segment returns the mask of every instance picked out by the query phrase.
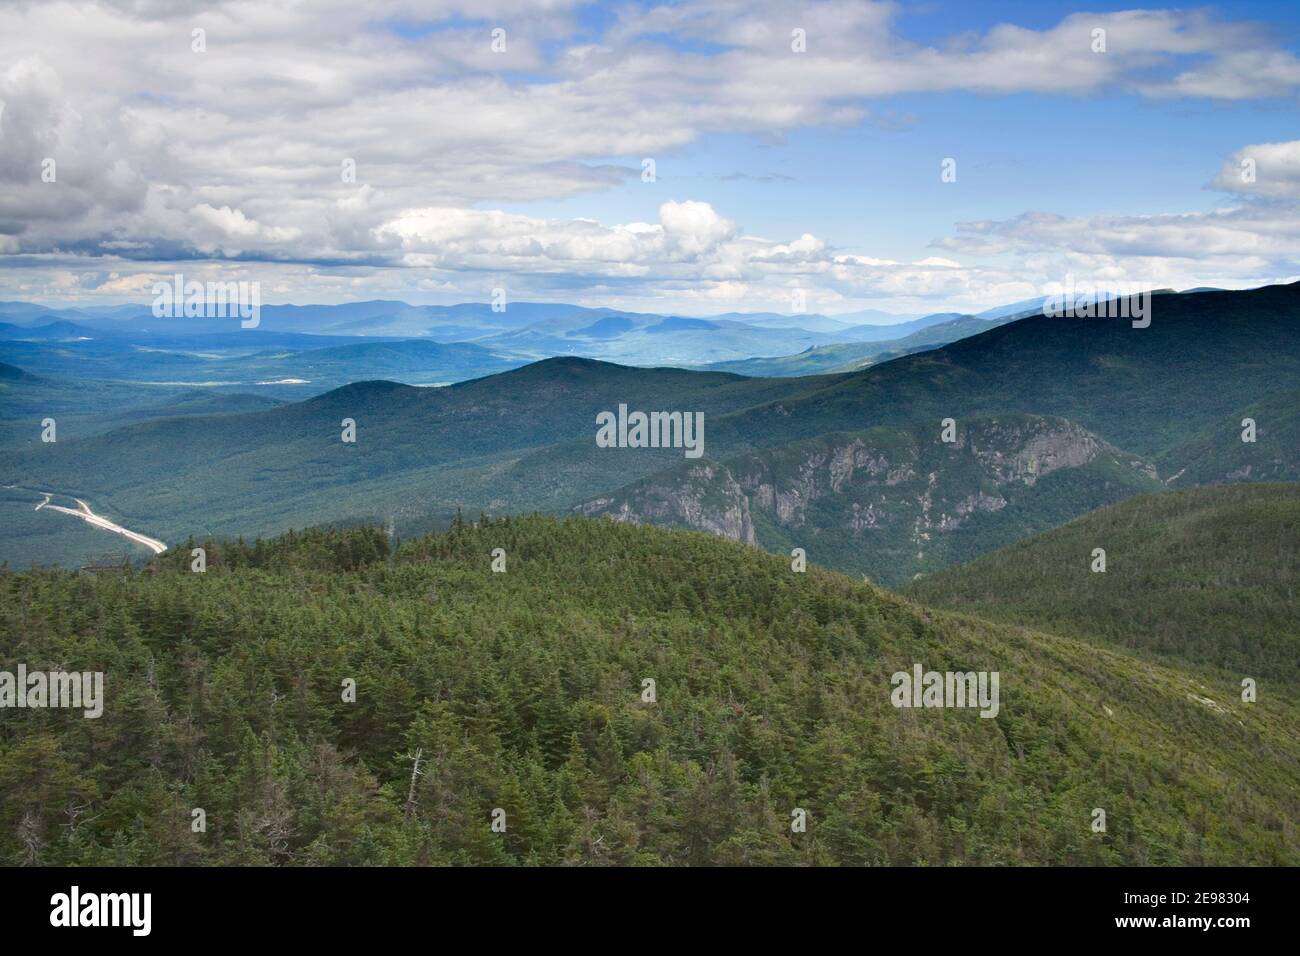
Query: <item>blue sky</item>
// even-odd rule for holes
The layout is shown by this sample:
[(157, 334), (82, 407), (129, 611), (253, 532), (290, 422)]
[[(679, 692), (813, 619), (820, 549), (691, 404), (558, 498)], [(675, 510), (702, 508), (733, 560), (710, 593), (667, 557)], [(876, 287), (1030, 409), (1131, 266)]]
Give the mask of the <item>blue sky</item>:
[[(1092, 98), (1063, 98), (1030, 94), (998, 98), (973, 94), (930, 94), (892, 98), (888, 107), (901, 116), (915, 117), (915, 123), (898, 131), (873, 127), (795, 130), (775, 144), (753, 136), (714, 135), (659, 158), (657, 189), (634, 180), (608, 191), (554, 202), (520, 203), (509, 208), (535, 215), (613, 217), (619, 221), (652, 219), (665, 193), (678, 198), (703, 197), (742, 216), (749, 231), (774, 236), (796, 234), (815, 223), (817, 234), (848, 250), (874, 256), (925, 256), (931, 239), (945, 234), (956, 220), (1011, 217), (1028, 209), (1050, 210), (1070, 217), (1106, 213), (1154, 214), (1209, 210), (1223, 203), (1224, 195), (1208, 186), (1223, 161), (1247, 141), (1282, 141), (1296, 134), (1297, 111), (1288, 104), (1150, 104), (1133, 95), (1118, 93)], [(941, 184), (938, 173), (942, 157), (959, 159), (957, 183)]]
[[(1106, 213), (1152, 214), (1210, 210), (1224, 203), (1223, 194), (1207, 187), (1222, 163), (1246, 142), (1281, 142), (1297, 135), (1300, 107), (1294, 94), (1241, 102), (1187, 101), (1154, 102), (1130, 91), (1117, 90), (1093, 95), (1050, 96), (1024, 93), (1002, 96), (961, 93), (901, 95), (871, 103), (886, 122), (848, 128), (791, 130), (776, 141), (750, 135), (710, 135), (659, 160), (659, 189), (649, 189), (637, 179), (614, 190), (559, 203), (519, 204), (511, 208), (539, 215), (615, 216), (618, 220), (652, 219), (665, 190), (681, 197), (707, 196), (719, 208), (741, 211), (749, 231), (772, 236), (799, 234), (812, 220), (831, 244), (865, 255), (920, 258), (933, 253), (928, 244), (960, 220), (1010, 217), (1031, 208), (1073, 216)], [(1002, 21), (1041, 30), (1079, 10), (1129, 10), (1132, 3), (1014, 3), (932, 2), (904, 5), (900, 25), (915, 42), (939, 42), (964, 30), (979, 31)], [(1298, 17), (1295, 3), (1249, 2), (1231, 5), (1233, 19), (1256, 19), (1295, 48)], [(949, 186), (938, 183), (938, 162), (949, 156), (960, 159), (958, 182)]]
[[(36, 5), (0, 9), (0, 296), (72, 304), (140, 300), (158, 277), (182, 270), (200, 279), (260, 281), (264, 301), (339, 301), (377, 296), (437, 302), (481, 300), (503, 287), (515, 298), (695, 313), (790, 309), (797, 293), (812, 311), (971, 309), (1029, 297), (1064, 279), (1099, 285), (1245, 286), (1294, 278), (1300, 261), (1299, 20), (1292, 4), (1247, 2), (1221, 7), (1134, 10), (1129, 4), (786, 2), (538, 5), (509, 0), (425, 5), (326, 1), (310, 15), (240, 3), (162, 5), (147, 19), (91, 2), (75, 20)], [(956, 159), (956, 182), (940, 181), (940, 162)], [(806, 52), (790, 50), (791, 29), (806, 30)], [(1090, 50), (1094, 29), (1106, 31), (1107, 50)], [(640, 177), (644, 157), (656, 162), (655, 182)]]

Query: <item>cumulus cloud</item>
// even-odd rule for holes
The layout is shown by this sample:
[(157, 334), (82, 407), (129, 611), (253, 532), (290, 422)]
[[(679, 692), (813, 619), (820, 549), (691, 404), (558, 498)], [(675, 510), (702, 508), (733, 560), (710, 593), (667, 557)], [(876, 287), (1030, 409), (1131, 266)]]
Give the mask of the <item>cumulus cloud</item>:
[[(813, 303), (869, 294), (997, 296), (1022, 282), (1015, 264), (971, 266), (971, 259), (1024, 254), (1029, 236), (1079, 255), (1220, 257), (1233, 242), (1250, 262), (1275, 264), (1294, 236), (1277, 211), (1247, 210), (1179, 222), (1110, 220), (1062, 225), (1032, 218), (966, 226), (938, 244), (955, 255), (909, 263), (841, 253), (811, 232), (769, 239), (748, 235), (732, 212), (683, 194), (660, 206), (657, 222), (614, 224), (519, 215), (499, 207), (602, 190), (640, 175), (639, 157), (663, 154), (713, 134), (761, 134), (872, 121), (875, 99), (916, 92), (1084, 94), (1115, 89), (1152, 97), (1247, 98), (1295, 94), (1300, 87), (1300, 61), (1254, 28), (1194, 12), (1140, 11), (1073, 15), (1041, 30), (1006, 24), (930, 45), (908, 41), (893, 3), (822, 0), (792, 10), (781, 0), (716, 0), (615, 8), (599, 30), (577, 24), (577, 2), (354, 0), (272, 5), (244, 0), (53, 0), (0, 4), (0, 251), (6, 284), (19, 288), (121, 289), (121, 278), (172, 260), (234, 260), (303, 295), (420, 287), (475, 292), (481, 275), (521, 269), (542, 283), (583, 276), (587, 295), (692, 293), (769, 305), (794, 285), (809, 286)], [(1227, 164), (1215, 185), (1254, 200), (1295, 198), (1295, 144), (1248, 147), (1260, 173), (1251, 189), (1231, 183)], [(807, 54), (790, 51), (794, 27), (806, 31)], [(1066, 231), (1085, 224), (1098, 235), (1067, 243)], [(506, 29), (506, 51), (492, 50), (490, 29)], [(1105, 55), (1090, 48), (1096, 29), (1107, 32)], [(41, 179), (46, 159), (56, 163), (57, 181)]]
[(1224, 164), (1213, 185), (1220, 190), (1269, 199), (1300, 199), (1300, 140), (1285, 142), (1248, 145), (1236, 151)]
[(675, 202), (670, 201), (659, 207), (663, 233), (668, 247), (691, 258), (708, 252), (735, 234), (735, 224), (717, 213), (709, 203), (695, 201)]

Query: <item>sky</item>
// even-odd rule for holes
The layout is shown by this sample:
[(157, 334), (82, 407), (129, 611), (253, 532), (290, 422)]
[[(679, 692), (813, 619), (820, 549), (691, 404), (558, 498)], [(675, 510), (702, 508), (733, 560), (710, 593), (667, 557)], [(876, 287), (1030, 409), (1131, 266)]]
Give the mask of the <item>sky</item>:
[(581, 4), (559, 1), (190, 3), (186, 0), (0, 2), (0, 298), (84, 306), (147, 301), (159, 279), (259, 282), (262, 302), (326, 303), (381, 298), (420, 303), (487, 301), (501, 288), (508, 299), (690, 314), (733, 312), (972, 311), (1047, 294), (1067, 283), (1080, 288), (1246, 287), (1300, 278), (1300, 14), (1294, 1), (1136, 9), (1120, 3), (876, 2), (857, 0)]

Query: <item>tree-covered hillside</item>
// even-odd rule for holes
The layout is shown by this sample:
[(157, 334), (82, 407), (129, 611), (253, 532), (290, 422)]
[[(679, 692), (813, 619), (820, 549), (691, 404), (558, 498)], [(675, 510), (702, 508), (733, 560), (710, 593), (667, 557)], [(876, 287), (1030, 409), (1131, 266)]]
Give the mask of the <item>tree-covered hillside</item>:
[[(1244, 677), (1279, 678), (1300, 686), (1300, 484), (1265, 484), (1202, 488), (1139, 497), (1094, 512), (1064, 526), (914, 582), (907, 592), (925, 603), (1149, 653), (1164, 660), (1225, 668)], [(1105, 549), (1105, 572), (1093, 572), (1093, 550)]]
[[(1235, 687), (1083, 642), (931, 612), (857, 582), (709, 536), (590, 519), (504, 519), (394, 546), (381, 531), (308, 532), (252, 544), (208, 544), (206, 572), (192, 572), (188, 545), (159, 558), (152, 571), (90, 577), (62, 571), (0, 573), (0, 665), (104, 671), (106, 703), (98, 720), (63, 710), (7, 710), (0, 724), (0, 860), (5, 863), (520, 864), (1205, 864), (1300, 862), (1300, 719), (1294, 701), (1267, 694), (1247, 705)], [(998, 671), (1001, 705), (991, 720), (968, 708), (895, 709), (890, 675), (917, 665), (939, 671)], [(797, 809), (806, 811), (806, 832), (792, 831)], [(505, 571), (492, 571), (496, 548), (504, 551)]]
[(1215, 484), (1248, 481), (1294, 481), (1300, 478), (1300, 389), (1282, 389), (1205, 428), (1187, 442), (1166, 452), (1160, 463), (1162, 472), (1167, 473), (1170, 488), (1185, 488), (1202, 484)]
[[(131, 528), (171, 542), (192, 533), (250, 536), (369, 515), (415, 516), (467, 506), (494, 511), (567, 506), (611, 482), (616, 486), (682, 457), (681, 450), (595, 448), (595, 414), (626, 402), (631, 408), (699, 410), (711, 418), (791, 391), (790, 381), (668, 369), (640, 370), (579, 359), (553, 359), (507, 373), (443, 388), (418, 388), (385, 381), (358, 382), (306, 401), (250, 413), (143, 422), (102, 435), (0, 453), (0, 482), (73, 494), (120, 515)], [(356, 443), (341, 441), (343, 419), (356, 422)]]
[(902, 357), (853, 374), (828, 377), (818, 388), (731, 415), (717, 423), (712, 436), (718, 445), (770, 447), (775, 433), (785, 441), (877, 425), (1018, 412), (1057, 416), (1074, 421), (1128, 452), (1155, 457), (1273, 393), (1300, 388), (1300, 286), (1299, 282), (1247, 291), (1152, 295), (1150, 327), (1133, 328), (1129, 319), (1026, 317), (940, 348)]

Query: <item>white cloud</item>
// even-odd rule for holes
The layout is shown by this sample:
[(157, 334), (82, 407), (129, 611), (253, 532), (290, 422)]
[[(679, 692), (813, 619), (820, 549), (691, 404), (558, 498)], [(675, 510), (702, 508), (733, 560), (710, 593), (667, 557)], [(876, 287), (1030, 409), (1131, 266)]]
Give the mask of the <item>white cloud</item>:
[(683, 202), (670, 201), (663, 204), (659, 210), (663, 231), (669, 249), (691, 257), (699, 256), (716, 248), (721, 243), (735, 234), (735, 223), (717, 214), (709, 203), (688, 200)]
[(1225, 191), (1272, 199), (1300, 199), (1300, 140), (1286, 142), (1254, 144), (1242, 147), (1227, 160), (1214, 182), (1215, 187)]
[[(746, 235), (734, 212), (684, 195), (660, 207), (657, 222), (613, 224), (519, 215), (495, 208), (535, 200), (561, 200), (638, 176), (640, 157), (660, 155), (714, 133), (775, 134), (808, 126), (858, 124), (872, 116), (874, 99), (915, 92), (1086, 94), (1115, 88), (1155, 97), (1240, 98), (1295, 94), (1300, 87), (1300, 61), (1254, 29), (1193, 12), (1145, 11), (1073, 15), (1044, 30), (1005, 25), (931, 45), (914, 44), (899, 32), (898, 8), (890, 3), (823, 0), (794, 9), (779, 0), (723, 0), (615, 8), (610, 27), (575, 44), (577, 3), (481, 0), (432, 4), (395, 0), (323, 0), (310, 4), (165, 0), (55, 1), (0, 4), (0, 256), (24, 258), (0, 280), (16, 288), (120, 289), (104, 276), (194, 257), (266, 262), (241, 266), (305, 293), (412, 288), (477, 291), (481, 276), (521, 270), (520, 283), (566, 295), (714, 297), (721, 289), (768, 309), (797, 281), (831, 304), (876, 295), (979, 302), (1025, 281), (1014, 262), (972, 266), (974, 259), (1027, 256), (1037, 242), (1073, 255), (1207, 261), (1225, 275), (1278, 268), (1295, 247), (1285, 209), (1249, 209), (1182, 219), (1015, 220), (966, 226), (938, 245), (962, 251), (961, 262), (936, 256), (912, 263), (834, 249), (811, 232), (770, 239)], [(1230, 182), (1231, 160), (1215, 184), (1255, 200), (1297, 197), (1296, 144), (1246, 146), (1260, 173), (1252, 189)], [(507, 27), (507, 53), (492, 53), (488, 23)], [(807, 31), (808, 53), (789, 50), (793, 25)], [(56, 159), (58, 183), (41, 182), (41, 162)], [(191, 51), (191, 30), (206, 30), (207, 52)], [(1092, 53), (1091, 33), (1106, 29), (1107, 53)], [(344, 182), (339, 170), (351, 158), (357, 180)]]
[(1102, 287), (1109, 281), (1181, 288), (1206, 285), (1238, 288), (1294, 278), (1300, 255), (1300, 209), (1289, 203), (1248, 203), (1238, 207), (1177, 215), (1068, 217), (1042, 213), (1025, 214), (1005, 220), (959, 223), (956, 234), (935, 242), (940, 247), (979, 257), (1000, 257), (1018, 262), (1025, 275), (1037, 277), (1038, 283), (1061, 281), (1068, 275), (1082, 276)]

